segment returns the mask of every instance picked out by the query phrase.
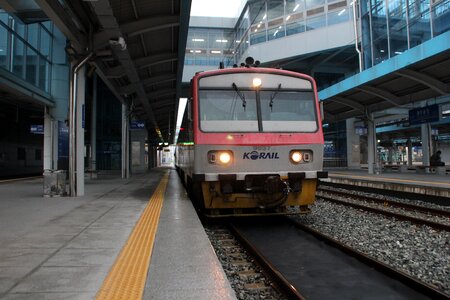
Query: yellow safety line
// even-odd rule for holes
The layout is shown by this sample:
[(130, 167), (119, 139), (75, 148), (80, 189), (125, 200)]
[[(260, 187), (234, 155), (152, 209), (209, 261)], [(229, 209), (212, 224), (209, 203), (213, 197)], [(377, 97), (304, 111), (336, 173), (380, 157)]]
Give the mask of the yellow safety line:
[(148, 269), (152, 252), (165, 192), (168, 182), (168, 174), (166, 173), (156, 189), (140, 218), (134, 228), (130, 236), (106, 278), (101, 288), (97, 294), (96, 299), (128, 299), (142, 299)]
[(404, 179), (393, 178), (383, 177), (370, 177), (366, 176), (352, 175), (341, 173), (330, 173), (329, 175), (341, 177), (354, 178), (370, 179), (376, 181), (381, 181), (378, 179), (381, 179), (393, 182), (399, 182), (416, 183), (420, 184), (421, 183), (426, 184), (441, 185), (450, 186), (450, 184), (445, 182), (434, 181), (434, 182), (425, 181), (421, 181)]
[(42, 175), (38, 175), (38, 176), (25, 177), (19, 178), (10, 179), (0, 180), (0, 184), (3, 183), (19, 181), (32, 179), (36, 179), (42, 177)]

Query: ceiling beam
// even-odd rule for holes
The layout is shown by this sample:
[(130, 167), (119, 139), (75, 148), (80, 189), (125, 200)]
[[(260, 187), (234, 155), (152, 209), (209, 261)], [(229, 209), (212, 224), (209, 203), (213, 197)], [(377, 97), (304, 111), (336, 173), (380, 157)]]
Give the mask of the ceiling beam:
[(163, 90), (158, 90), (154, 92), (148, 93), (147, 96), (150, 100), (153, 99), (159, 98), (170, 95), (175, 95), (176, 93), (176, 89), (161, 89)]
[[(143, 79), (139, 82), (146, 87), (162, 83), (164, 83), (177, 80), (176, 79), (176, 75), (172, 73), (166, 73), (168, 74), (163, 74), (155, 76), (154, 76), (144, 79)], [(121, 87), (121, 93), (124, 94), (130, 94), (134, 92), (136, 88), (134, 84), (129, 84), (129, 85)]]
[(361, 86), (363, 87), (358, 87), (354, 89), (377, 97), (378, 97), (387, 101), (396, 106), (400, 106), (401, 104), (401, 99), (397, 96), (393, 94), (392, 93), (382, 89), (370, 86)]
[(427, 86), (442, 95), (446, 95), (448, 94), (450, 90), (449, 85), (435, 78), (424, 73), (423, 73), (409, 69), (404, 69), (399, 71), (395, 72), (395, 74), (405, 78), (407, 78)]
[(365, 106), (359, 103), (354, 100), (348, 98), (337, 96), (335, 96), (326, 101), (331, 101), (342, 104), (359, 111), (365, 114), (366, 110)]
[(142, 18), (128, 23), (120, 24), (123, 33), (130, 37), (149, 32), (179, 26), (180, 22), (180, 17), (177, 15), (166, 15), (164, 16), (154, 16), (146, 18)]
[(177, 58), (177, 53), (160, 53), (162, 54), (157, 54), (139, 58), (134, 61), (136, 67), (141, 69), (144, 68), (152, 66), (158, 64), (175, 61), (179, 58)]

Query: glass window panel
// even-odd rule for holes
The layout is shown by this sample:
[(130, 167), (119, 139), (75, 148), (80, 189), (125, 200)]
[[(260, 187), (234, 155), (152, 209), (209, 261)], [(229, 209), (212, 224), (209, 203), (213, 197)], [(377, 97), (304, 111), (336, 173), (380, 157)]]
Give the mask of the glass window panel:
[(326, 20), (325, 15), (320, 15), (318, 16), (307, 18), (306, 25), (306, 30), (313, 30), (322, 27), (326, 26)]
[(14, 19), (14, 29), (15, 33), (16, 33), (24, 39), (26, 39), (25, 33), (26, 25), (25, 25), (18, 19)]
[(272, 20), (273, 19), (282, 17), (284, 14), (284, 0), (268, 0), (267, 5), (267, 14), (268, 20)]
[(271, 40), (280, 38), (285, 36), (285, 30), (284, 25), (280, 25), (280, 26), (273, 28), (269, 29), (268, 32), (268, 40)]
[(40, 23), (50, 32), (52, 32), (52, 23), (49, 21), (44, 22)]
[(8, 30), (4, 27), (0, 25), (0, 67), (4, 68), (8, 70), (9, 70), (9, 48), (10, 48), (8, 44), (9, 40), (9, 34)]
[(429, 0), (409, 0), (408, 13), (409, 11), (409, 20), (410, 42), (410, 48), (414, 47), (430, 39), (431, 37), (430, 12), (429, 14)]
[(250, 18), (251, 24), (264, 23), (267, 18), (265, 6), (265, 1), (263, 0), (257, 0), (250, 4)]
[(50, 65), (45, 59), (41, 58), (39, 60), (39, 83), (38, 87), (47, 92), (49, 92), (50, 72)]
[(349, 21), (349, 12), (347, 8), (343, 8), (343, 9), (335, 11), (329, 12), (328, 15), (328, 25), (331, 25), (347, 21), (348, 19)]
[(292, 14), (293, 13), (297, 13), (305, 10), (305, 4), (304, 0), (286, 0), (286, 15)]
[(39, 24), (35, 23), (36, 24), (31, 24), (27, 26), (27, 41), (30, 45), (36, 49), (40, 49), (38, 48), (39, 30)]
[(406, 0), (389, 0), (389, 28), (390, 48), (390, 53), (391, 57), (402, 53), (408, 49), (407, 36), (407, 21), (406, 23), (407, 16), (406, 5)]
[(41, 30), (40, 46), (39, 48), (40, 54), (44, 56), (48, 59), (50, 60), (50, 56), (51, 42), (52, 41), (51, 38), (50, 34), (45, 30)]
[(362, 17), (361, 20), (362, 34), (362, 47), (363, 59), (364, 63), (363, 64), (365, 69), (372, 67), (372, 47), (370, 39), (370, 18), (369, 13), (365, 13)]
[(286, 27), (286, 31), (287, 35), (290, 35), (303, 32), (306, 30), (305, 27), (305, 21), (302, 19), (300, 19), (295, 22), (290, 24), (287, 24)]
[(13, 67), (12, 69), (13, 73), (22, 78), (24, 78), (24, 70), (25, 56), (24, 51), (25, 53), (25, 48), (24, 44), (18, 37), (14, 36), (13, 39), (13, 45), (14, 43), (13, 50)]
[(323, 5), (325, 4), (325, 0), (307, 0), (305, 1), (306, 3), (306, 9), (308, 9)]
[(385, 4), (384, 0), (371, 0), (372, 6), (371, 8), (372, 12), (372, 33), (373, 55), (373, 64), (375, 65), (387, 59), (389, 53), (387, 37), (387, 25)]
[(26, 81), (34, 85), (37, 85), (36, 79), (37, 81), (38, 61), (38, 55), (35, 51), (28, 47), (27, 46), (26, 53), (27, 53), (26, 60)]
[(446, 0), (441, 2), (434, 6), (432, 15), (433, 17), (433, 35), (434, 37), (439, 35), (449, 30), (450, 28), (450, 0)]
[(255, 29), (256, 32), (253, 31), (251, 35), (250, 36), (250, 42), (252, 45), (255, 44), (266, 42), (266, 32), (265, 30), (261, 31), (258, 31), (258, 29)]
[(0, 22), (4, 23), (7, 27), (8, 25), (9, 15), (5, 12), (1, 12), (0, 10)]

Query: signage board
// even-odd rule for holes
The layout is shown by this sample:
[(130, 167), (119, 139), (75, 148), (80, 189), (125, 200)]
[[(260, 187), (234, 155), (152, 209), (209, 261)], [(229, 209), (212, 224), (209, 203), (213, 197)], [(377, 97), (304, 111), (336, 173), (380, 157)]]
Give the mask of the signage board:
[(130, 122), (130, 129), (145, 129), (145, 121), (141, 120), (134, 120)]
[(416, 125), (425, 123), (436, 122), (440, 120), (441, 114), (441, 110), (439, 105), (438, 104), (434, 104), (434, 105), (425, 106), (425, 107), (416, 108), (409, 110), (409, 121), (410, 125)]
[(30, 133), (35, 134), (44, 134), (44, 125), (31, 125), (30, 128)]

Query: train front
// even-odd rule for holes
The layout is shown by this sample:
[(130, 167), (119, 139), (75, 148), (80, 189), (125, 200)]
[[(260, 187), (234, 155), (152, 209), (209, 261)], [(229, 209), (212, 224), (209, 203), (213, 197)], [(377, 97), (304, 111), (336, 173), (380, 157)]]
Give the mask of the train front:
[(194, 160), (192, 179), (198, 190), (195, 194), (202, 199), (202, 207), (209, 216), (280, 214), (305, 213), (309, 212), (308, 206), (314, 202), (318, 177), (326, 177), (326, 173), (322, 172), (323, 158), (323, 135), (315, 82), (311, 77), (297, 73), (275, 69), (255, 68), (235, 68), (201, 73), (193, 78), (193, 96)]

